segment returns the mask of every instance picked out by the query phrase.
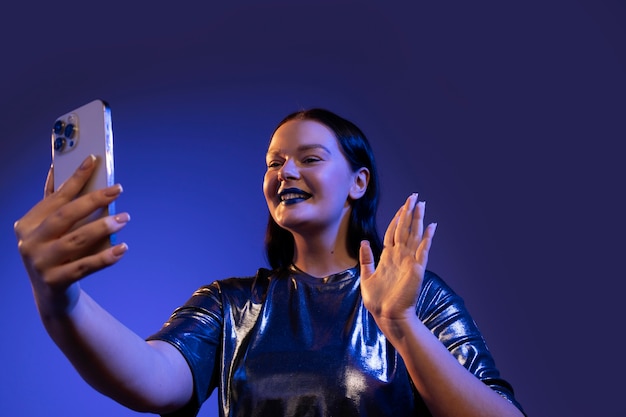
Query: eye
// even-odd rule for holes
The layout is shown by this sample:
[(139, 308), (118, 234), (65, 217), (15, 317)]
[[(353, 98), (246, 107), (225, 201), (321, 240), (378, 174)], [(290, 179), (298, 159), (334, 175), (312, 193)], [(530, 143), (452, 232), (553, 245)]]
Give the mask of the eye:
[(321, 161), (321, 158), (313, 156), (310, 156), (305, 158), (301, 161), (305, 164), (309, 164)]
[(274, 160), (267, 163), (267, 167), (268, 169), (272, 168), (276, 168), (280, 166), (282, 162)]

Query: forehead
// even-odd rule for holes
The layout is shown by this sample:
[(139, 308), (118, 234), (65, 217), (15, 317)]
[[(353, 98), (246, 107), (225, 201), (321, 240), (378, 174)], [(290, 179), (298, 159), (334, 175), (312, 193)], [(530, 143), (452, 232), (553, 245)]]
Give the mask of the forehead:
[(295, 150), (314, 145), (320, 145), (327, 149), (332, 153), (339, 152), (339, 145), (333, 132), (326, 126), (319, 122), (311, 120), (291, 120), (280, 126), (275, 132), (269, 144), (268, 153), (286, 152)]

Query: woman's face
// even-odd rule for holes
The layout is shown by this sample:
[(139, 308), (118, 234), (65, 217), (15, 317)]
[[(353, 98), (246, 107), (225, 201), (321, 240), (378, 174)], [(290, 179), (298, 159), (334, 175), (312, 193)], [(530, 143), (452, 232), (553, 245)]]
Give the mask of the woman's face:
[(350, 211), (350, 199), (359, 198), (366, 190), (368, 174), (366, 168), (353, 172), (341, 149), (333, 132), (323, 124), (310, 120), (291, 120), (279, 127), (271, 139), (266, 158), (267, 170), (264, 179), (263, 190), (271, 216), (278, 225), (293, 232), (320, 232), (333, 229), (338, 233), (343, 220)]

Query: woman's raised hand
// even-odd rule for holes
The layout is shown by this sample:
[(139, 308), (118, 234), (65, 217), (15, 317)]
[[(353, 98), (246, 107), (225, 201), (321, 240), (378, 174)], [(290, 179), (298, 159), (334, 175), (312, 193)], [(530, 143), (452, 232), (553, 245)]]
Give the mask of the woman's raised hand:
[(417, 201), (417, 194), (412, 194), (398, 211), (387, 228), (384, 238), (384, 246), (378, 266), (375, 267), (372, 252), (367, 241), (362, 242), (360, 252), (361, 276), (361, 289), (364, 305), (376, 319), (379, 325), (405, 319), (411, 315), (415, 316), (415, 307), (427, 264), (429, 251), (436, 227), (435, 223), (429, 224), (425, 229), (423, 221), (426, 203)]
[(51, 168), (46, 181), (44, 198), (14, 224), (14, 228), (18, 242), (18, 247), (35, 292), (43, 288), (63, 292), (74, 283), (92, 273), (117, 262), (127, 250), (127, 246), (122, 243), (96, 253), (92, 253), (95, 246), (110, 234), (122, 229), (129, 220), (129, 215), (125, 213), (104, 217), (72, 230), (76, 223), (98, 209), (106, 206), (117, 198), (123, 190), (119, 184), (76, 197), (91, 175), (95, 166), (95, 157), (89, 156), (74, 173), (57, 191), (53, 193), (53, 173)]

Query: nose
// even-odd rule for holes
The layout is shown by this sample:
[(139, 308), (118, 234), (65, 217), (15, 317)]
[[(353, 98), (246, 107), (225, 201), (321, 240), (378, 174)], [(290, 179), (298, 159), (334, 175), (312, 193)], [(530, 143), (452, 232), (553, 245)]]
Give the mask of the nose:
[(299, 179), (299, 173), (296, 164), (291, 159), (287, 159), (280, 168), (278, 172), (278, 180), (282, 182), (289, 180)]

